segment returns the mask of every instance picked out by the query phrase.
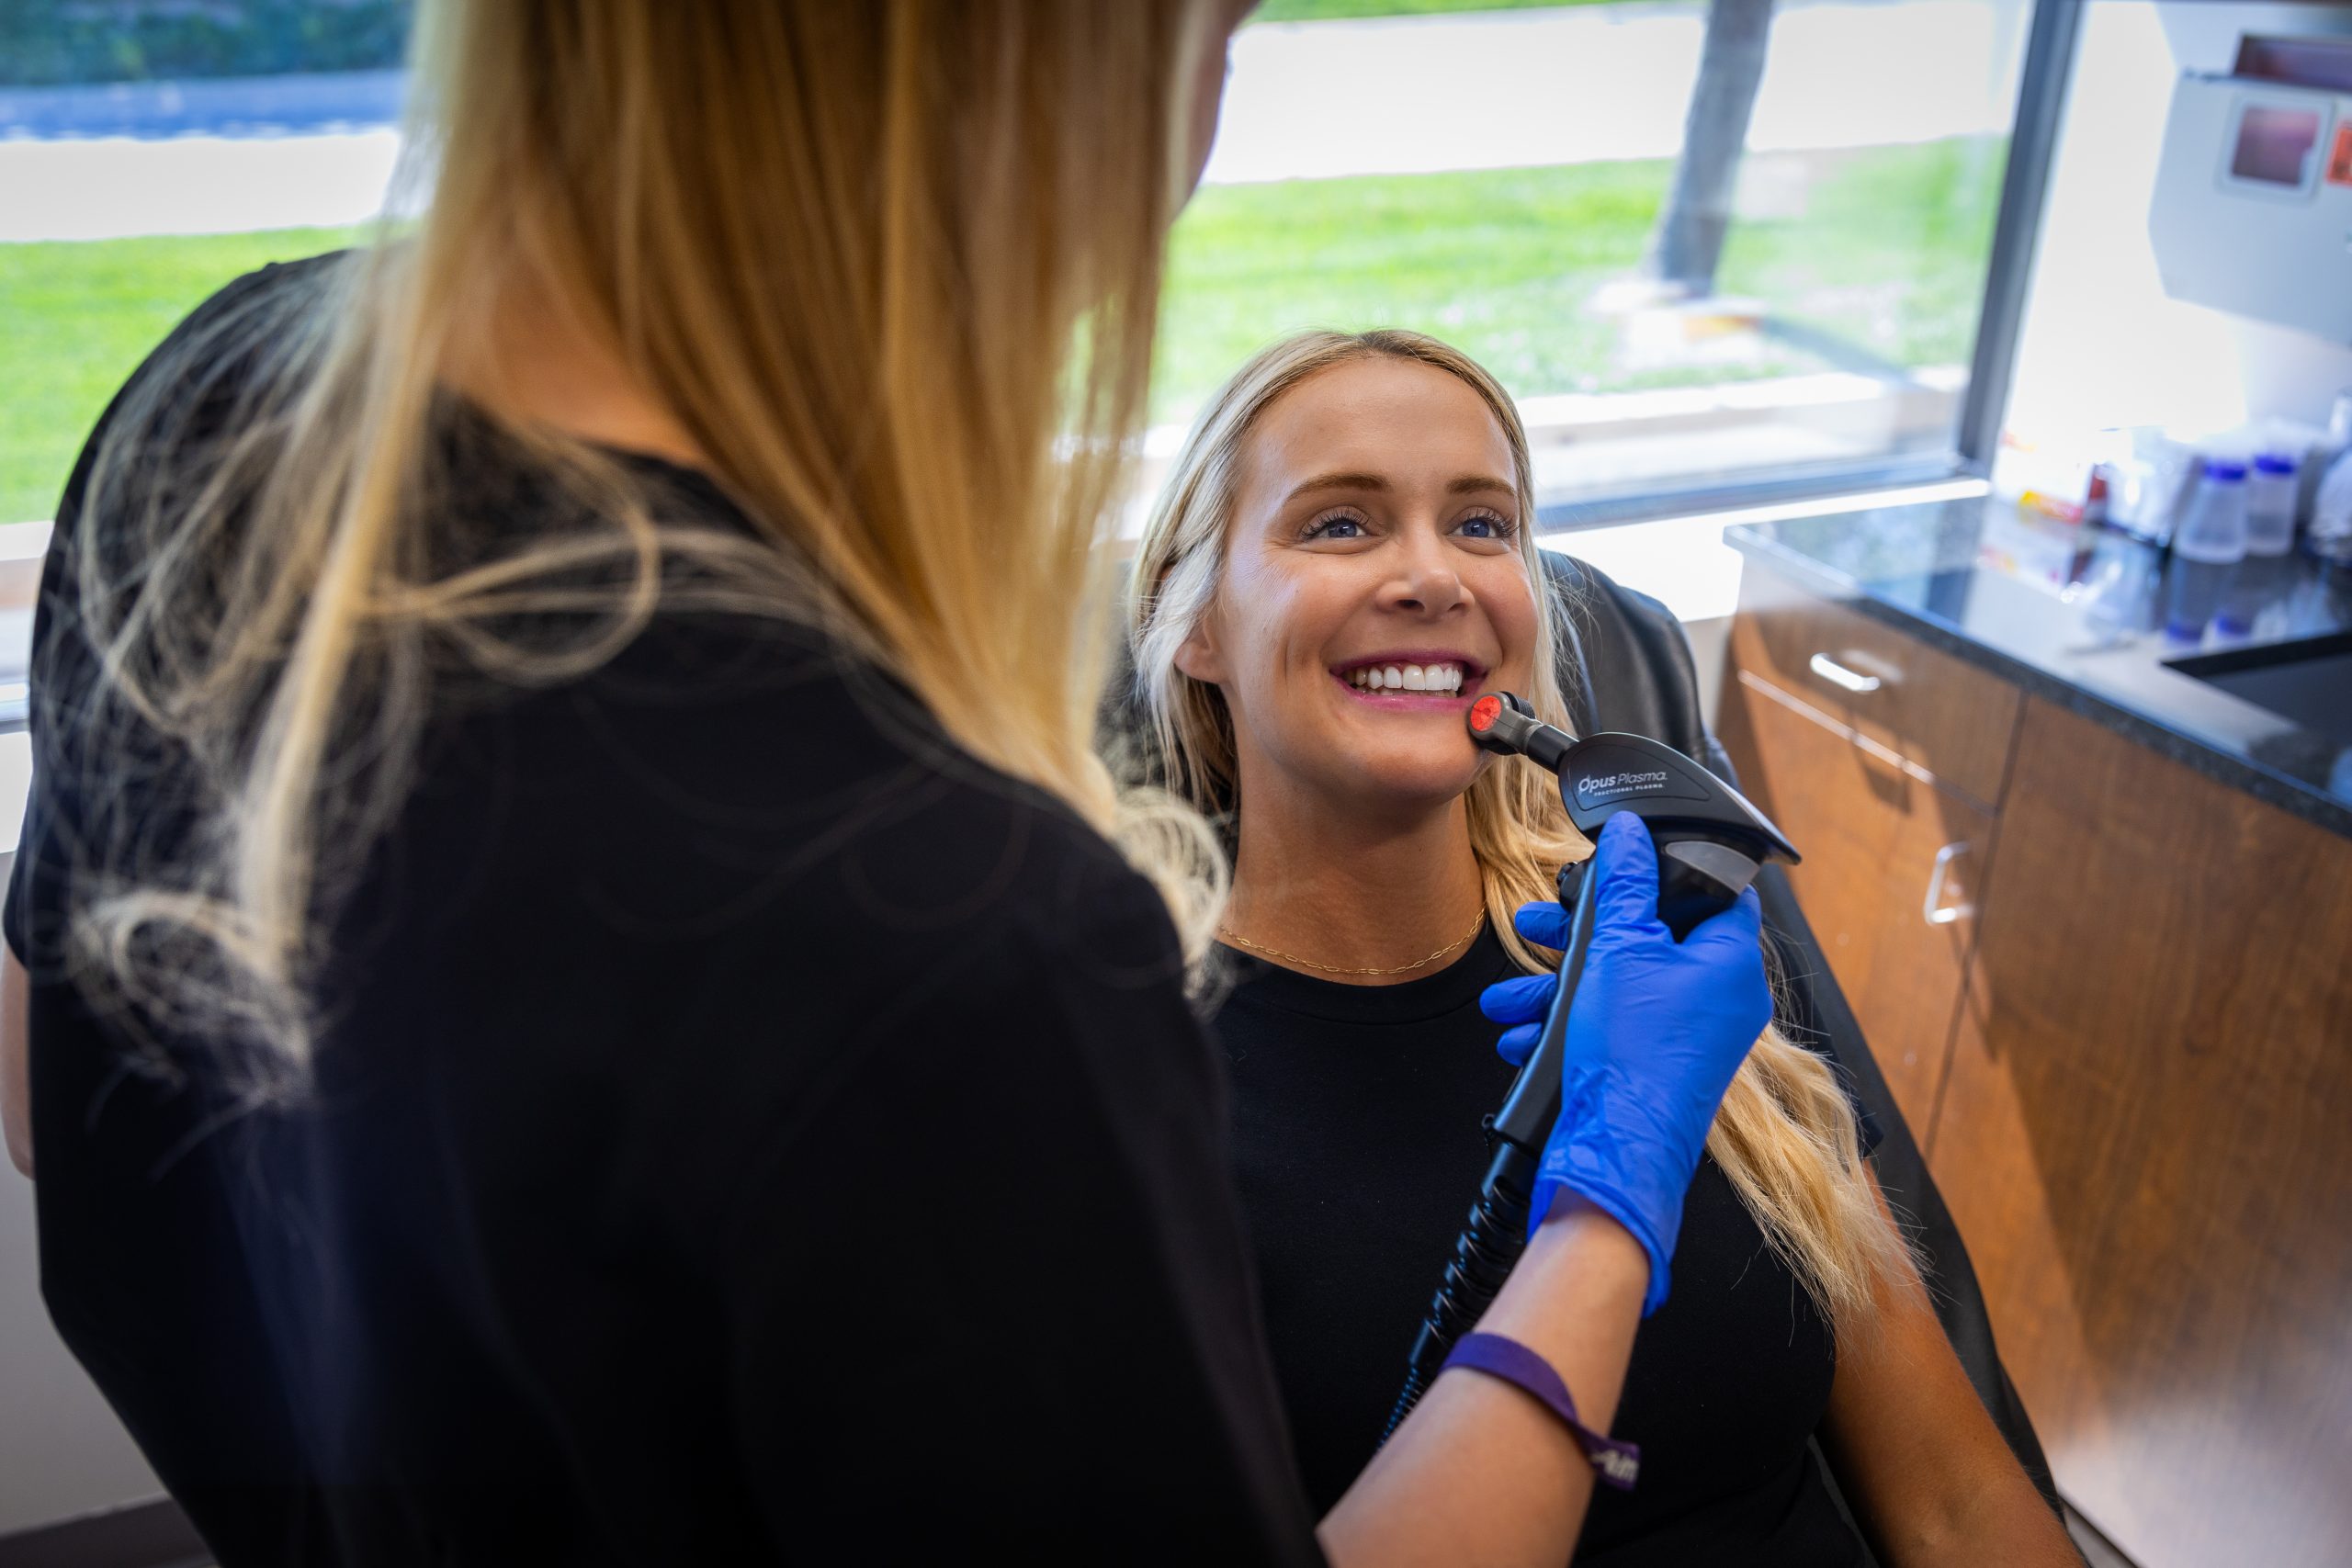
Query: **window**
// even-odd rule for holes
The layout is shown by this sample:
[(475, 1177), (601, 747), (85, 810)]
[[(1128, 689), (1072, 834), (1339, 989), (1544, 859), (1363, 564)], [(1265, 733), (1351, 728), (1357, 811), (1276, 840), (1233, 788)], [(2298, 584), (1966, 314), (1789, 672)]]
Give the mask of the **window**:
[[(1177, 228), (1154, 406), (1154, 449), (1166, 452), (1204, 395), (1265, 341), (1306, 325), (1416, 327), (1455, 342), (1490, 366), (1523, 402), (1550, 524), (1679, 504), (1709, 489), (1838, 483), (1951, 469), (1961, 440), (2031, 7), (2029, 0), (1642, 0), (1532, 5), (1504, 0), (1268, 0), (1235, 41), (1226, 120), (1206, 183)], [(0, 10), (0, 321), (11, 373), (0, 381), (0, 525), (47, 518), (77, 446), (121, 378), (184, 311), (240, 271), (342, 244), (380, 203), (394, 158), (408, 0), (49, 1)]]
[(2031, 6), (2019, 0), (1897, 0), (1873, 5), (1681, 0), (1531, 6), (1466, 14), (1424, 0), (1269, 0), (1235, 41), (1224, 127), (1204, 186), (1178, 226), (1155, 407), (1162, 451), (1207, 390), (1265, 341), (1308, 325), (1412, 327), (1450, 340), (1486, 362), (1521, 400), (1548, 525), (1686, 503), (1694, 491), (1767, 480), (1832, 483), (1867, 472), (1952, 472), (1984, 296)]

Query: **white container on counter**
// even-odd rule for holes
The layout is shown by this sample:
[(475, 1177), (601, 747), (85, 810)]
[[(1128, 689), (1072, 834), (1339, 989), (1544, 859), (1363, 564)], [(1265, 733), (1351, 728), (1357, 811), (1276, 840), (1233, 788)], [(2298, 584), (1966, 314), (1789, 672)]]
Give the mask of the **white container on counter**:
[(2244, 553), (2248, 556), (2264, 557), (2285, 555), (2293, 544), (2298, 482), (2296, 459), (2289, 454), (2263, 453), (2255, 458), (2245, 489), (2246, 526)]

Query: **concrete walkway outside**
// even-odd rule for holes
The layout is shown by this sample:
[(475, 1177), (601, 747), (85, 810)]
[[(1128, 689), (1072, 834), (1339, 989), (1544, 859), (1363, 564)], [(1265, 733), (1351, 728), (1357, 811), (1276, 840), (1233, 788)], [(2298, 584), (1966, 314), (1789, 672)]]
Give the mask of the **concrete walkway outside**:
[[(1569, 9), (1250, 26), (1236, 38), (1223, 128), (1206, 178), (1224, 184), (1671, 156), (1675, 153), (1703, 34), (1700, 0), (1667, 0)], [(0, 241), (103, 238), (142, 233), (213, 232), (359, 221), (382, 209), (398, 152), (399, 72), (0, 92)], [(1783, 2), (1749, 138), (1757, 151), (1838, 149), (2007, 131), (2023, 31), (2022, 0), (1897, 0), (1871, 4)]]

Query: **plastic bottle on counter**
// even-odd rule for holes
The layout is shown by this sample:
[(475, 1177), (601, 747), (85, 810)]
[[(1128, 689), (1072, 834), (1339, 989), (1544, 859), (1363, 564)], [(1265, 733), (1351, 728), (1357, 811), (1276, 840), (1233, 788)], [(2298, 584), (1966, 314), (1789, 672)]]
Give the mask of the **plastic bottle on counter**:
[(2189, 645), (2200, 641), (2246, 548), (2246, 465), (2231, 459), (2210, 458), (2203, 465), (2200, 483), (2174, 536), (2165, 629), (2166, 638)]
[(2256, 457), (2245, 490), (2246, 530), (2245, 554), (2251, 557), (2282, 556), (2289, 552), (2293, 545), (2298, 485), (2296, 458), (2291, 455), (2271, 452)]
[(2220, 600), (2214, 617), (2214, 629), (2222, 638), (2236, 642), (2255, 637), (2283, 637), (2290, 635), (2290, 599), (2301, 570), (2293, 558), (2287, 555), (2259, 555), (2249, 553), (2236, 567)]
[(2335, 457), (2316, 490), (2306, 538), (2311, 553), (2325, 563), (2352, 563), (2352, 449)]
[(2154, 629), (2162, 622), (2162, 555), (2154, 547), (2114, 530), (2099, 530), (2094, 542), (2092, 558), (2074, 595), (2084, 607), (2084, 628), (2093, 647), (2112, 645)]
[(2352, 387), (2338, 392), (2332, 406), (2327, 432), (2320, 445), (2305, 455), (2299, 483), (2298, 517), (2308, 519), (2314, 514), (2319, 489), (2340, 457), (2352, 451)]

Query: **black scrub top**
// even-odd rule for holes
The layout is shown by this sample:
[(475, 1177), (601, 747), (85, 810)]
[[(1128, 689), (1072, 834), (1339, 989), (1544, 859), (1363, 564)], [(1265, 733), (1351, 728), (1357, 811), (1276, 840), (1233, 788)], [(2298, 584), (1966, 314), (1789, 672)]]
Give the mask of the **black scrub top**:
[[(1273, 1354), (1311, 1500), (1328, 1508), (1376, 1450), (1404, 1378), (1408, 1353), (1489, 1162), (1481, 1120), (1499, 1108), (1515, 1072), (1495, 1052), (1499, 1029), (1478, 1010), (1480, 990), (1519, 971), (1491, 931), (1445, 970), (1398, 985), (1363, 987), (1318, 978), (1232, 953), (1237, 982), (1215, 1020), (1233, 1081), (1237, 1166)], [(1869, 1561), (1829, 1493), (1810, 1440), (1825, 1416), (1836, 1363), (1832, 1333), (1712, 1159), (1703, 1157), (1686, 1201), (1668, 1300), (1639, 1326), (1612, 1432), (1642, 1446), (1642, 1475), (1631, 1493), (1595, 1489), (1575, 1561), (1611, 1568), (1833, 1568)], [(1877, 1141), (1866, 1114), (1860, 1124), (1866, 1150)]]
[[(1286, 1442), (1230, 1183), (1220, 1066), (1182, 997), (1176, 938), (1153, 890), (1066, 809), (959, 754), (906, 696), (810, 633), (708, 615), (667, 615), (588, 678), (436, 705), (408, 799), (328, 928), (314, 1091), (294, 1101), (253, 1106), (220, 1052), (70, 978), (67, 915), (120, 844), (169, 852), (186, 834), (186, 767), (159, 736), (93, 733), (72, 720), (95, 677), (65, 558), (105, 538), (110, 516), (82, 509), (87, 456), (61, 506), (35, 637), (37, 778), (6, 905), (6, 940), (28, 967), (42, 1292), (64, 1337), (224, 1564), (1041, 1561), (1306, 1563), (1320, 1561)], [(449, 477), (454, 531), (492, 536), (552, 502), (513, 451), (470, 440)], [(644, 459), (634, 464), (665, 514), (718, 526), (750, 526), (704, 479)], [(250, 305), (316, 276), (310, 263), (244, 278), (204, 309)]]

